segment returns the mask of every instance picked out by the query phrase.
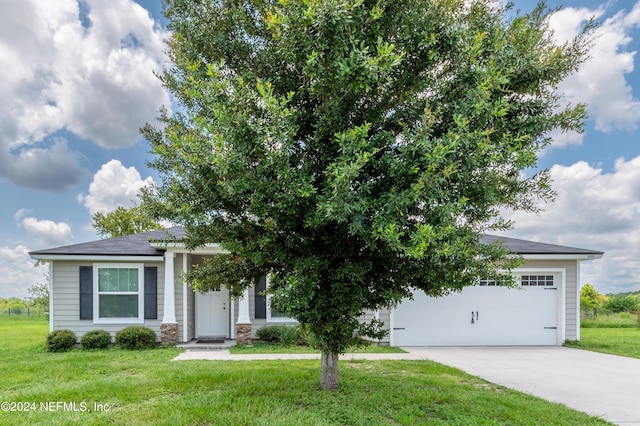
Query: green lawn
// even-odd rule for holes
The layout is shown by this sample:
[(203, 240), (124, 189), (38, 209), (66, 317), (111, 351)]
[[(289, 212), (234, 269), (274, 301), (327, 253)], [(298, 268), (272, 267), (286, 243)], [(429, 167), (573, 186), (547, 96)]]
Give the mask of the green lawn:
[(199, 361), (171, 362), (180, 350), (172, 348), (130, 352), (118, 349), (90, 352), (78, 350), (56, 354), (46, 353), (43, 348), (48, 328), (44, 321), (1, 318), (0, 323), (0, 402), (27, 403), (31, 411), (0, 412), (0, 425), (42, 424), (47, 425), (124, 424), (147, 425), (215, 424), (230, 425), (337, 425), (421, 424), (438, 425), (585, 425), (608, 424), (601, 420), (524, 394), (491, 384), (448, 367), (426, 361), (341, 361), (341, 390), (333, 392), (318, 391), (319, 361)]
[(566, 343), (567, 346), (588, 350), (618, 355), (636, 358), (640, 358), (640, 327), (622, 327), (608, 328), (598, 327), (596, 328), (581, 328), (581, 341), (571, 341)]

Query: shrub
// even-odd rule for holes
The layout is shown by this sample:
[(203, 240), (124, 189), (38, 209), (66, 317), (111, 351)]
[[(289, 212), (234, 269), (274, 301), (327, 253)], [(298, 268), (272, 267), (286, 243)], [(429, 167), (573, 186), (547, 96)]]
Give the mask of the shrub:
[(261, 328), (256, 331), (256, 336), (261, 340), (268, 343), (285, 346), (290, 346), (298, 344), (300, 337), (300, 333), (298, 327), (293, 327), (285, 325), (272, 325)]
[(156, 341), (156, 333), (148, 327), (140, 326), (129, 326), (115, 333), (115, 343), (119, 346), (125, 349), (135, 350), (138, 349), (146, 349), (155, 347)]
[(286, 326), (282, 326), (280, 337), (280, 341), (279, 344), (283, 346), (294, 346), (299, 344), (300, 334), (297, 325), (296, 327)]
[(298, 345), (308, 346), (314, 349), (320, 349), (321, 347), (320, 342), (317, 338), (311, 331), (309, 326), (303, 325), (301, 324), (297, 326), (299, 336)]
[(102, 330), (93, 330), (84, 334), (81, 338), (82, 349), (104, 349), (108, 348), (111, 342), (111, 336), (108, 331)]
[(357, 336), (355, 337), (354, 337), (350, 340), (349, 345), (351, 347), (356, 347), (363, 348), (369, 347), (373, 345), (373, 342), (364, 338)]
[(55, 330), (50, 333), (47, 337), (46, 345), (48, 352), (64, 352), (69, 350), (75, 346), (77, 339), (75, 334), (73, 331), (66, 329), (60, 330)]
[(604, 307), (606, 309), (616, 313), (623, 312), (632, 312), (640, 310), (640, 303), (637, 297), (630, 295), (618, 295), (611, 297)]

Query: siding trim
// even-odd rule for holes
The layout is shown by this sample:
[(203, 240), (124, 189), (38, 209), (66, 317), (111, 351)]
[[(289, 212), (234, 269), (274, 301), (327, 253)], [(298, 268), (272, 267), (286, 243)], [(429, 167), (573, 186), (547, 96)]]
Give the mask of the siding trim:
[(582, 285), (581, 284), (581, 269), (581, 263), (578, 259), (576, 262), (576, 323), (576, 339), (578, 342), (581, 338), (581, 323), (580, 302), (580, 294)]
[(53, 332), (54, 316), (54, 270), (53, 261), (48, 261), (49, 271), (49, 312), (49, 332)]

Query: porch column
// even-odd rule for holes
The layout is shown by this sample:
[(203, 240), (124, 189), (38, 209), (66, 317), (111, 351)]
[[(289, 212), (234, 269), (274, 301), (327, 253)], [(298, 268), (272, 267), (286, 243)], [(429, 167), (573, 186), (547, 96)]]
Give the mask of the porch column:
[(175, 293), (174, 270), (174, 263), (175, 253), (173, 252), (166, 251), (164, 256), (165, 258), (165, 269), (164, 294), (163, 315), (161, 327), (161, 344), (170, 344), (178, 342), (178, 326), (175, 314)]
[(236, 340), (238, 344), (252, 344), (252, 339), (251, 335), (252, 331), (249, 308), (249, 289), (245, 288), (242, 296), (239, 300), (238, 318), (236, 324)]

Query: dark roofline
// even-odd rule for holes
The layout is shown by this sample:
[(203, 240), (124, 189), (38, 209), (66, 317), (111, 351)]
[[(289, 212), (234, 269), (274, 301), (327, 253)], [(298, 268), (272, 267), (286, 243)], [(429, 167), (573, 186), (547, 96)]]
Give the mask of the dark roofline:
[[(150, 231), (141, 233), (77, 244), (42, 250), (28, 252), (33, 257), (44, 259), (48, 256), (163, 256), (165, 251), (152, 246), (151, 242), (181, 242), (187, 234), (184, 227), (173, 227), (165, 230)], [(481, 241), (486, 244), (498, 242), (514, 253), (520, 255), (551, 255), (555, 256), (568, 255), (589, 258), (601, 257), (605, 252), (530, 241), (513, 238), (491, 235), (481, 235)]]
[(602, 256), (605, 252), (599, 251), (558, 245), (531, 241), (507, 237), (483, 234), (480, 240), (487, 245), (495, 242), (499, 242), (516, 254), (523, 255), (574, 255), (597, 256)]
[(79, 255), (88, 256), (162, 256), (165, 252), (151, 246), (150, 241), (180, 241), (185, 235), (185, 230), (181, 227), (174, 227), (164, 230), (158, 230), (82, 243), (42, 250), (33, 251), (29, 252), (30, 256), (43, 258), (48, 255), (65, 256), (63, 255), (75, 256)]

